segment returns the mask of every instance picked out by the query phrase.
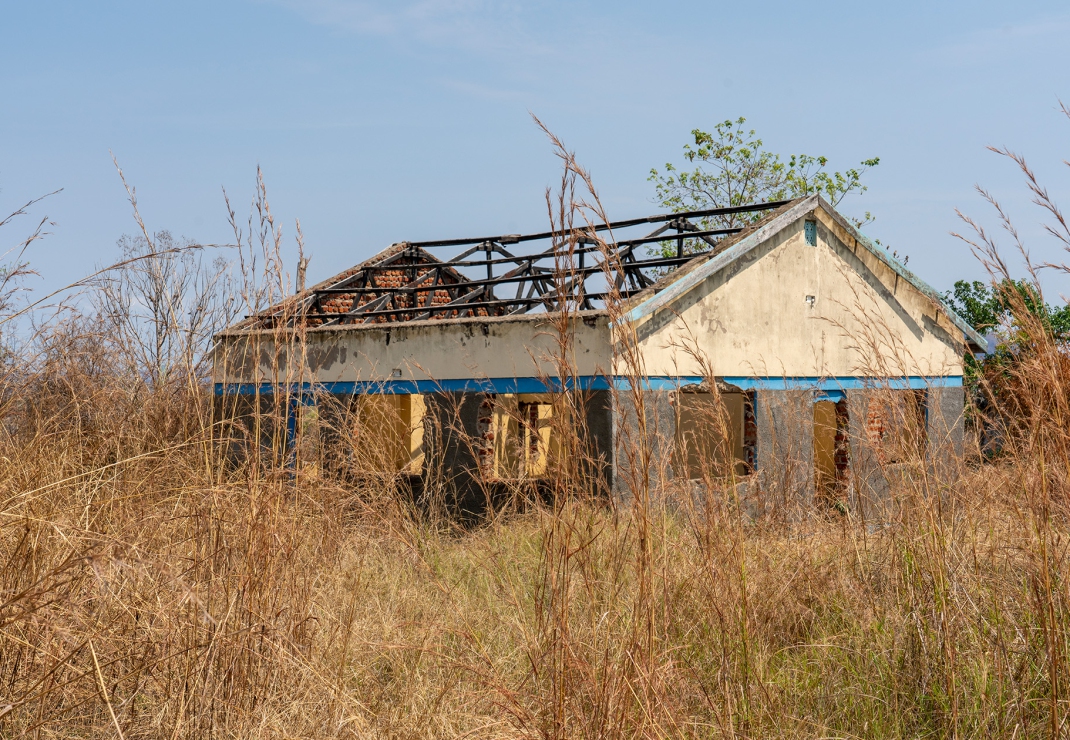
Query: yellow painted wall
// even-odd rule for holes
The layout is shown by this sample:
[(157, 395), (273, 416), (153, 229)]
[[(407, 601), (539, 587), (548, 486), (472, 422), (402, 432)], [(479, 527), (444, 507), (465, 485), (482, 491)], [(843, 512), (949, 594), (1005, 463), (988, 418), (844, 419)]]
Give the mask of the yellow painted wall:
[(815, 482), (819, 491), (830, 490), (834, 486), (836, 477), (835, 458), (837, 422), (836, 415), (836, 404), (830, 401), (821, 401), (813, 404), (813, 423)]
[[(493, 469), (487, 472), (494, 478), (501, 479), (532, 478), (546, 475), (559, 443), (552, 432), (553, 422), (553, 397), (548, 394), (498, 394), (495, 398), (492, 426), (494, 435)], [(535, 420), (528, 418), (528, 413), (534, 413)]]
[(347, 431), (354, 441), (355, 464), (359, 468), (370, 472), (391, 473), (404, 472), (414, 474), (420, 473), (424, 459), (424, 398), (420, 395), (399, 395), (386, 394), (359, 396), (355, 403), (355, 416), (350, 420), (353, 428)]

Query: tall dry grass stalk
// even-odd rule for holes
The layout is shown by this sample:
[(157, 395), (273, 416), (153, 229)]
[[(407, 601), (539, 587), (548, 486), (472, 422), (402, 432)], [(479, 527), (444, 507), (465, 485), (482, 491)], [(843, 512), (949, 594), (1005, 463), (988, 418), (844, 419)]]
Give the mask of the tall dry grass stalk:
[[(758, 510), (724, 448), (701, 462), (702, 481), (684, 486), (668, 481), (675, 440), (658, 424), (661, 400), (643, 392), (643, 361), (615, 298), (608, 305), (619, 330), (616, 404), (636, 421), (615, 440), (626, 498), (606, 490), (584, 428), (585, 392), (575, 387), (572, 334), (579, 304), (567, 302), (547, 323), (557, 342), (550, 358), (554, 430), (563, 451), (544, 492), (518, 487), (514, 505), (462, 527), (446, 515), (449, 471), (425, 462), (425, 500), (414, 501), (405, 475), (384, 471), (390, 451), (368, 443), (340, 454), (342, 434), (373, 441), (374, 416), (342, 399), (320, 399), (316, 418), (296, 423), (294, 453), (284, 443), (294, 393), (252, 397), (254, 429), (238, 424), (234, 397), (215, 408), (206, 382), (203, 337), (219, 324), (283, 299), (293, 283), (283, 268), (284, 240), (259, 173), (252, 215), (243, 229), (227, 203), (237, 250), (229, 283), (203, 281), (197, 265), (144, 228), (131, 270), (113, 269), (95, 286), (100, 315), (51, 322), (4, 367), (0, 437), (0, 735), (16, 737), (780, 737), (1058, 736), (1066, 733), (1068, 604), (1067, 581), (1068, 378), (1065, 349), (1022, 314), (1029, 349), (1010, 373), (988, 381), (1003, 429), (1004, 453), (996, 462), (966, 468), (950, 483), (919, 456), (898, 465), (892, 480), (895, 516), (876, 523), (821, 507)], [(576, 277), (578, 244), (602, 245), (610, 290), (620, 268), (592, 224), (607, 220), (590, 177), (559, 140), (550, 138), (563, 164), (563, 180), (547, 198), (562, 298)], [(305, 382), (304, 333), (280, 323), (269, 343), (280, 390)], [(1006, 273), (993, 243), (982, 233), (974, 240), (987, 263)], [(880, 362), (894, 362), (896, 354), (877, 328), (869, 338)], [(245, 440), (246, 457), (228, 463), (219, 439)], [(713, 404), (707, 424), (727, 430), (724, 404)], [(131, 289), (156, 297), (133, 300)]]

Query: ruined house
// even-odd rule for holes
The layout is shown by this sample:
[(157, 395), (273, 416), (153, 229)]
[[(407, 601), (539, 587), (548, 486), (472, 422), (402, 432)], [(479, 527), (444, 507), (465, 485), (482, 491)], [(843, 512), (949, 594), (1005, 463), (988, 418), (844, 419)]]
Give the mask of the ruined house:
[[(531, 234), (401, 243), (226, 330), (217, 336), (215, 378), (217, 405), (235, 426), (273, 404), (285, 417), (285, 445), (291, 448), (311, 409), (332, 406), (353, 412), (359, 429), (324, 435), (319, 444), (348, 451), (386, 442), (375, 466), (415, 480), (435, 469), (470, 510), (489, 485), (550, 476), (564, 429), (576, 430), (595, 485), (625, 498), (647, 482), (668, 486), (716, 478), (747, 482), (752, 493), (808, 502), (823, 494), (856, 505), (879, 493), (891, 467), (909, 462), (938, 466), (961, 456), (963, 439), (963, 355), (981, 349), (984, 340), (928, 286), (816, 195), (790, 201), (649, 217)], [(636, 471), (635, 444), (651, 447), (650, 463)], [(563, 411), (553, 398), (571, 393), (570, 419), (553, 418)], [(246, 443), (264, 432), (245, 424)]]

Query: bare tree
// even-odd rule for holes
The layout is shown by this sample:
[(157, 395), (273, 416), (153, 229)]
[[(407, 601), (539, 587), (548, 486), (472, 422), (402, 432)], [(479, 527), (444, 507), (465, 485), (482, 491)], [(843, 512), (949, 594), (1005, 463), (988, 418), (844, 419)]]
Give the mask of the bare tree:
[(155, 388), (178, 379), (205, 377), (208, 371), (208, 353), (213, 334), (233, 321), (239, 307), (233, 288), (230, 263), (221, 256), (207, 261), (203, 248), (187, 239), (176, 239), (169, 231), (160, 231), (150, 237), (125, 235), (117, 241), (122, 254), (121, 266), (100, 276), (93, 299), (97, 311), (107, 330), (105, 334), (115, 346), (130, 371), (151, 387)]

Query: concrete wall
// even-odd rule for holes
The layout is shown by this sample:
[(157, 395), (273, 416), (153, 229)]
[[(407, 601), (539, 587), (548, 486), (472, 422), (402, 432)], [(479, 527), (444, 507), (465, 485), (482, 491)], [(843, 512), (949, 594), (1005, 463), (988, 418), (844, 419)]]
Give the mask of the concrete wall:
[(927, 405), (927, 436), (929, 465), (939, 481), (948, 482), (954, 479), (960, 471), (963, 462), (965, 395), (964, 388), (933, 388), (928, 390)]
[(614, 456), (613, 492), (620, 499), (627, 501), (638, 495), (656, 495), (663, 485), (673, 479), (672, 455), (676, 429), (675, 410), (671, 402), (671, 391), (645, 391), (638, 394), (626, 391), (615, 393), (613, 414), (614, 436)]
[(446, 392), (425, 395), (425, 436), (426, 454), (423, 477), (425, 494), (445, 504), (447, 509), (464, 517), (476, 516), (486, 509), (491, 492), (483, 483), (474, 446), (479, 435), (478, 422), (483, 395), (475, 393), (454, 393)]
[(590, 484), (594, 490), (592, 492), (600, 495), (609, 493), (613, 487), (615, 454), (614, 444), (613, 392), (607, 390), (585, 391), (582, 396), (585, 413), (585, 427), (583, 431), (584, 454), (593, 464), (591, 469), (585, 471), (590, 477)]
[(846, 394), (848, 403), (850, 460), (851, 470), (850, 477), (851, 483), (848, 506), (852, 516), (868, 521), (888, 520), (893, 514), (889, 483), (871, 440), (868, 423), (870, 404), (876, 392), (871, 390), (848, 390)]
[(213, 407), (213, 419), (217, 442), (224, 461), (229, 465), (237, 465), (253, 459), (268, 464), (283, 464), (286, 455), (288, 399), (269, 396), (234, 395), (216, 398)]
[[(331, 327), (307, 330), (304, 357), (292, 358), (290, 349), (281, 343), (276, 357), (276, 340), (287, 336), (268, 331), (220, 334), (216, 357), (215, 382), (241, 383), (308, 380), (323, 382), (434, 380), (558, 376), (558, 332), (545, 315), (526, 315), (521, 317), (424, 321), (383, 325)], [(604, 374), (613, 366), (607, 315), (595, 312), (572, 320), (572, 344), (567, 360), (576, 374), (586, 376)]]
[[(909, 486), (909, 478), (918, 473), (925, 467), (934, 475), (937, 482), (950, 483), (960, 474), (963, 461), (964, 408), (965, 395), (963, 388), (930, 388), (926, 392), (924, 459), (911, 460), (903, 463), (889, 463), (880, 459), (869, 424), (871, 404), (877, 402), (879, 394), (888, 392), (876, 390), (847, 390), (850, 431), (851, 496), (850, 505), (852, 515), (875, 523), (892, 520), (897, 517), (903, 504), (904, 484)], [(933, 493), (940, 493), (934, 489), (926, 489)]]
[(756, 418), (758, 429), (758, 462), (755, 481), (748, 487), (751, 500), (748, 507), (754, 514), (778, 511), (789, 515), (809, 508), (814, 502), (813, 392), (805, 390), (773, 391), (759, 390), (756, 401)]
[(772, 377), (915, 376), (962, 375), (963, 334), (930, 299), (917, 290), (851, 237), (820, 208), (809, 218), (817, 220), (817, 246), (809, 246), (804, 239), (804, 219), (794, 222), (669, 305), (640, 320), (636, 328), (647, 374), (653, 375), (711, 375), (727, 377)]

